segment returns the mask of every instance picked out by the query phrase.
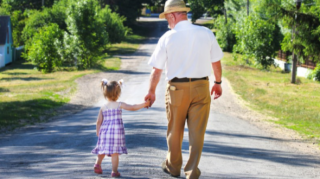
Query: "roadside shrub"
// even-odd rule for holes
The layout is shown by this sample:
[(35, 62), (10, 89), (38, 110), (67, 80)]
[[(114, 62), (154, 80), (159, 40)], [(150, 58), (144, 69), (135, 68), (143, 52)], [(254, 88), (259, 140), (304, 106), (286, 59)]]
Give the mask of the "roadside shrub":
[(110, 44), (111, 43), (120, 43), (125, 37), (127, 33), (127, 29), (123, 24), (123, 23), (126, 19), (124, 16), (120, 17), (120, 15), (112, 11), (109, 7), (110, 6), (107, 6), (101, 10), (99, 14), (99, 17), (104, 25), (105, 29), (108, 34)]
[(38, 33), (39, 28), (46, 26), (51, 23), (54, 23), (58, 25), (60, 29), (65, 30), (67, 29), (65, 21), (66, 17), (65, 11), (63, 7), (60, 6), (62, 5), (56, 4), (51, 8), (46, 8), (42, 10), (44, 11), (32, 10), (26, 11), (25, 13), (28, 18), (26, 22), (25, 27), (22, 32), (22, 37), (25, 42), (28, 43), (28, 40), (32, 38), (34, 35)]
[(232, 26), (234, 25), (232, 21), (229, 20), (228, 23), (225, 23), (225, 19), (224, 16), (219, 16), (215, 22), (215, 26), (218, 30), (216, 34), (216, 37), (219, 44), (221, 48), (225, 51), (232, 52), (234, 46), (236, 42), (235, 34), (233, 32)]
[(6, 16), (10, 15), (10, 13), (12, 9), (12, 7), (7, 3), (2, 2), (0, 8), (0, 15), (2, 16)]
[(13, 39), (13, 43), (15, 47), (17, 47), (24, 44), (22, 37), (21, 39), (22, 31), (25, 25), (25, 21), (26, 17), (22, 12), (21, 10), (12, 10), (12, 7), (7, 2), (3, 2), (0, 7), (0, 15), (3, 16), (11, 16), (11, 20), (13, 33), (12, 32)]
[(67, 29), (69, 33), (65, 32), (64, 35), (64, 46), (66, 50), (63, 53), (66, 59), (73, 60), (75, 65), (80, 69), (84, 69), (92, 67), (99, 59), (102, 50), (99, 49), (103, 48), (108, 42), (108, 35), (104, 27), (105, 27), (102, 21), (99, 17), (97, 12), (101, 10), (100, 6), (96, 0), (71, 0), (67, 8), (67, 20), (66, 18)]
[(11, 18), (13, 30), (12, 35), (13, 39), (13, 43), (15, 47), (17, 47), (23, 45), (24, 45), (24, 40), (22, 38), (22, 32), (25, 26), (25, 22), (27, 17), (25, 15), (21, 10), (17, 10), (12, 12)]
[(236, 26), (234, 30), (236, 37), (237, 43), (234, 47), (234, 52), (239, 52), (243, 54), (244, 59), (253, 58), (255, 59), (257, 65), (261, 65), (263, 69), (267, 69), (274, 64), (273, 58), (276, 54), (275, 53), (278, 47), (277, 43), (279, 43), (277, 38), (274, 38), (274, 34), (276, 29), (276, 25), (260, 18), (254, 15), (244, 17), (238, 21)]
[(62, 60), (61, 62), (61, 57), (58, 53), (58, 52), (59, 47), (60, 49), (62, 44), (60, 40), (62, 36), (62, 32), (57, 24), (50, 24), (47, 26), (43, 27), (39, 29), (39, 32), (34, 35), (30, 43), (27, 53), (24, 53), (24, 57), (29, 60), (33, 62), (37, 67), (38, 70), (43, 72), (46, 73), (51, 72), (57, 67), (61, 66)]
[(313, 71), (312, 74), (312, 78), (315, 79), (315, 80), (320, 82), (320, 63), (318, 63), (316, 67)]

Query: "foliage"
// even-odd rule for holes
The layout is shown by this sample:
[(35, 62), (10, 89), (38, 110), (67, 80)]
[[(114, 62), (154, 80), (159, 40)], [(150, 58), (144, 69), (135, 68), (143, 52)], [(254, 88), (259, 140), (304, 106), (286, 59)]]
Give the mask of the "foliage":
[[(295, 2), (296, 1), (284, 0), (283, 1), (277, 0), (262, 1), (260, 9), (262, 9), (270, 20), (274, 21), (278, 21), (282, 29), (283, 34), (284, 38), (281, 44), (281, 49), (284, 51), (289, 51), (293, 52), (299, 58), (294, 58), (293, 63), (295, 64), (297, 59), (302, 61), (308, 58), (313, 58), (314, 60), (319, 62), (320, 60), (318, 56), (320, 52), (320, 37), (319, 39), (320, 32), (319, 28), (320, 24), (320, 10), (319, 5), (320, 1), (316, 1), (308, 0), (301, 2), (301, 6), (300, 10)], [(292, 83), (295, 83), (295, 73), (292, 73)], [(296, 71), (296, 65), (293, 65), (293, 71)]]
[(21, 38), (23, 27), (24, 29), (25, 23), (25, 16), (22, 12), (21, 10), (16, 10), (12, 11), (12, 6), (6, 3), (2, 3), (0, 7), (0, 15), (9, 16), (11, 16), (11, 21), (13, 30), (12, 34), (13, 38), (13, 45), (16, 47), (23, 45), (23, 39)]
[(251, 15), (244, 18), (242, 22), (238, 22), (236, 26), (234, 31), (236, 35), (237, 43), (234, 50), (243, 54), (245, 59), (253, 57), (255, 58), (257, 64), (261, 64), (264, 69), (268, 69), (270, 65), (274, 64), (272, 57), (274, 57), (277, 49), (277, 43), (279, 43), (278, 39), (274, 38), (274, 34), (276, 29), (276, 24), (271, 23), (265, 20), (263, 20), (258, 17), (254, 15)]
[(25, 43), (24, 42), (22, 38), (22, 32), (25, 26), (26, 17), (25, 14), (23, 14), (21, 10), (17, 10), (12, 12), (11, 19), (13, 30), (12, 34), (13, 38), (13, 43), (15, 47), (21, 46)]
[(189, 0), (190, 4), (190, 6), (192, 13), (192, 23), (193, 23), (203, 15), (206, 11), (205, 7), (203, 7), (203, 5), (200, 0)]
[(133, 24), (140, 15), (141, 15), (142, 3), (151, 3), (155, 1), (153, 0), (108, 0), (112, 2), (107, 3), (109, 4), (111, 9), (116, 12), (125, 17), (126, 18), (125, 25), (128, 26), (132, 26)]
[(69, 33), (65, 32), (64, 35), (64, 42), (65, 50), (59, 53), (66, 59), (74, 60), (75, 65), (79, 68), (88, 68), (92, 66), (98, 59), (101, 54), (100, 49), (104, 47), (108, 42), (108, 35), (105, 30), (103, 22), (99, 17), (98, 13), (101, 10), (97, 0), (72, 0), (68, 6), (67, 11), (67, 17), (66, 22)]
[[(2, 4), (9, 4), (12, 8), (12, 10), (19, 10), (23, 12), (27, 9), (33, 9), (40, 10), (42, 7), (42, 1), (28, 0), (22, 0), (24, 1), (18, 0), (2, 0)], [(45, 0), (44, 3), (45, 3), (44, 6), (46, 7), (50, 7), (54, 4), (55, 0)]]
[(111, 11), (111, 9), (107, 6), (101, 10), (99, 14), (99, 17), (102, 21), (105, 27), (105, 29), (109, 36), (109, 42), (112, 43), (120, 43), (124, 38), (127, 32), (127, 30), (123, 24), (124, 20), (125, 22), (125, 17), (121, 17), (116, 13)]
[(39, 28), (43, 27), (51, 23), (55, 23), (59, 25), (59, 28), (63, 30), (67, 30), (65, 21), (66, 17), (65, 9), (61, 4), (57, 4), (50, 8), (44, 8), (43, 11), (34, 10), (30, 10), (25, 12), (26, 16), (28, 16), (25, 27), (22, 32), (22, 37), (24, 41), (28, 44), (28, 40), (29, 40), (37, 33)]
[(28, 49), (27, 56), (26, 56), (28, 60), (32, 61), (33, 63), (37, 65), (38, 70), (40, 70), (46, 73), (51, 72), (55, 69), (54, 68), (61, 65), (61, 58), (57, 52), (59, 48), (61, 48), (62, 43), (60, 40), (62, 36), (62, 32), (57, 24), (50, 24), (47, 26), (45, 26), (39, 29), (39, 32), (34, 35), (32, 39), (31, 44)]
[(3, 16), (7, 16), (11, 14), (12, 8), (10, 5), (6, 3), (2, 3), (0, 7), (0, 15)]
[(315, 79), (315, 80), (320, 82), (320, 63), (318, 63), (316, 67), (311, 74), (311, 79)]
[(206, 12), (208, 12), (209, 13), (211, 17), (216, 17), (221, 14), (223, 14), (224, 8), (224, 0), (188, 0), (189, 4), (190, 2), (190, 6), (192, 13), (192, 21), (193, 23), (198, 19)]
[(232, 28), (234, 23), (231, 21), (227, 21), (229, 22), (225, 23), (225, 18), (224, 16), (220, 16), (216, 19), (215, 23), (215, 27), (218, 29), (219, 29), (216, 34), (216, 37), (221, 48), (225, 51), (231, 52), (233, 49), (234, 44), (235, 46), (236, 40), (235, 35)]

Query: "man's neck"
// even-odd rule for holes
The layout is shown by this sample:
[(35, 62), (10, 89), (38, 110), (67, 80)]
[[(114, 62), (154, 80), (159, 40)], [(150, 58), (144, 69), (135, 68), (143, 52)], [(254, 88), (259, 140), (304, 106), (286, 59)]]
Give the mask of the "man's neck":
[(189, 20), (186, 18), (180, 18), (182, 19), (178, 19), (174, 26), (175, 27), (179, 22)]

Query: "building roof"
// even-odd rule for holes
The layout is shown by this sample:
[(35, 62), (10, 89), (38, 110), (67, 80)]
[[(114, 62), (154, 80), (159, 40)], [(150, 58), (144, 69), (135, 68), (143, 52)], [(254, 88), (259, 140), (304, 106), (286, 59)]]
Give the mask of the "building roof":
[(7, 25), (10, 20), (10, 16), (0, 16), (0, 44), (5, 44), (6, 42), (6, 37)]

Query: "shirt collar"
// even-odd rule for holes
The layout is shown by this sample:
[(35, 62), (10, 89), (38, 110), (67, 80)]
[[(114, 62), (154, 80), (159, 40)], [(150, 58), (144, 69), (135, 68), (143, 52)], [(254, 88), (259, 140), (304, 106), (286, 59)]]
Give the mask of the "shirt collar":
[(174, 30), (178, 30), (185, 27), (189, 26), (191, 24), (188, 20), (184, 20), (179, 22), (175, 25)]

